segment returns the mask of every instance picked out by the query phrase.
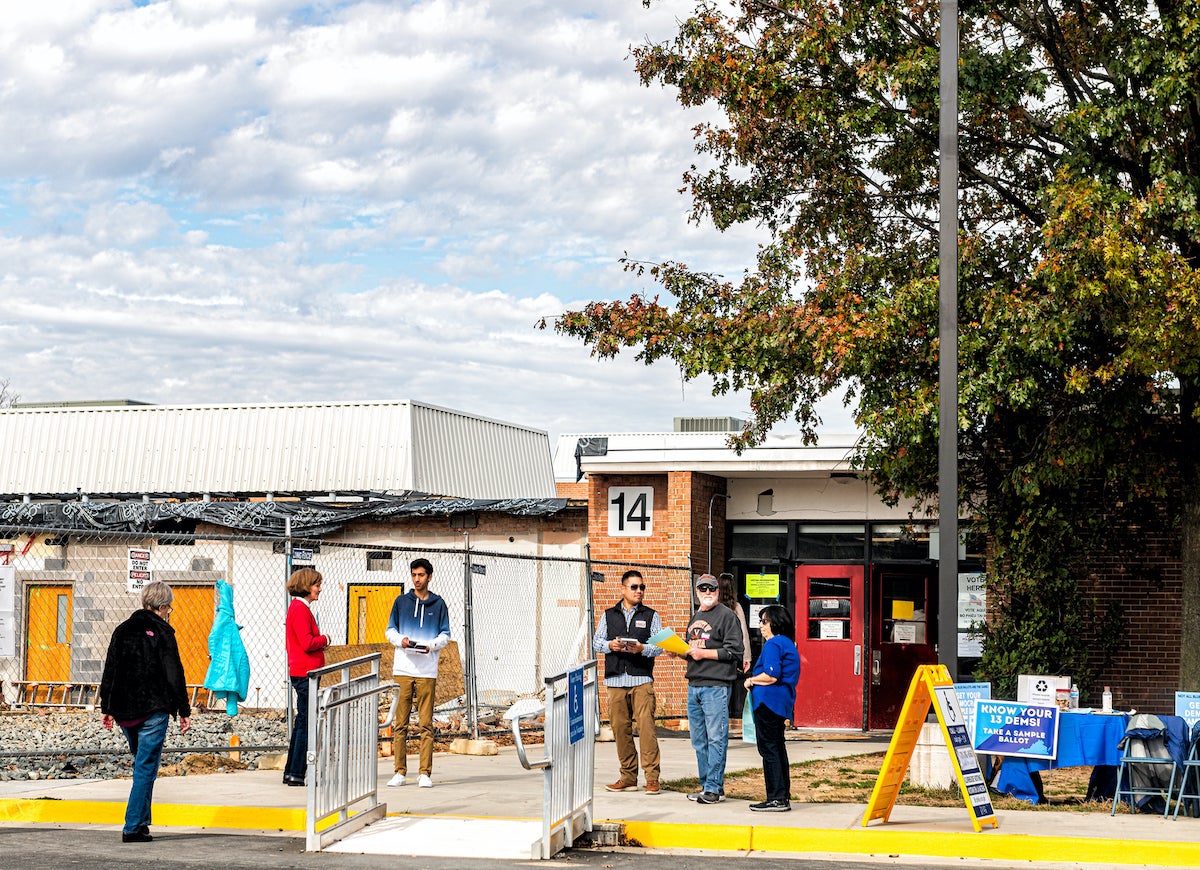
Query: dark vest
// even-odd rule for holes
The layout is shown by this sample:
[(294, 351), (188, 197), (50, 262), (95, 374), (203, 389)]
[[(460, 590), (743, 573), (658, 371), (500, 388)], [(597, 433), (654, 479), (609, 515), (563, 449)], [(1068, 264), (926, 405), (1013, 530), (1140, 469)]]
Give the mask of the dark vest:
[[(651, 624), (656, 611), (643, 605), (638, 605), (631, 616), (629, 627), (626, 626), (625, 614), (620, 603), (604, 611), (609, 641), (621, 637), (634, 637), (645, 645), (651, 634)], [(652, 677), (653, 673), (654, 659), (640, 654), (610, 651), (605, 654), (605, 678), (626, 674), (638, 676)], [(637, 625), (638, 621), (645, 623), (641, 627)]]

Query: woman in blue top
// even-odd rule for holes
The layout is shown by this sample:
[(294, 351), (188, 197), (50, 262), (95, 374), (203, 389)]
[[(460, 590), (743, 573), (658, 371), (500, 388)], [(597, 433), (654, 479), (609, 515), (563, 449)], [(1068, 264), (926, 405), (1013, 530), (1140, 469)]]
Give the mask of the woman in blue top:
[(785, 739), (785, 722), (792, 719), (800, 670), (800, 662), (794, 639), (795, 628), (793, 619), (784, 606), (770, 605), (761, 611), (759, 619), (764, 645), (750, 675), (743, 684), (751, 693), (758, 752), (763, 760), (766, 800), (749, 806), (752, 811), (767, 812), (790, 811), (790, 771)]

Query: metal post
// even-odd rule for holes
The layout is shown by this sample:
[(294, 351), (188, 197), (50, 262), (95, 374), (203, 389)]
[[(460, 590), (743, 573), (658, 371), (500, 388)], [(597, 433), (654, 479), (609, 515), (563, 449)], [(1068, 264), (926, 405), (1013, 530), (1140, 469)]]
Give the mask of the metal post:
[[(284, 552), (285, 556), (284, 613), (285, 617), (284, 623), (285, 643), (286, 648), (286, 617), (290, 604), (291, 597), (286, 588), (287, 582), (290, 578), (292, 571), (292, 562), (291, 517), (286, 515), (284, 519), (285, 527)], [(287, 727), (286, 732), (290, 742), (293, 729), (295, 712), (290, 681), (289, 667), (286, 652), (283, 658), (284, 674), (284, 691), (286, 699), (286, 715)]]
[(467, 713), (470, 724), (472, 739), (478, 739), (477, 669), (475, 658), (475, 644), (473, 620), (473, 603), (471, 559), (469, 539), (469, 532), (464, 531), (464, 633), (465, 653), (464, 672), (467, 707)]
[[(584, 568), (585, 572), (584, 585), (586, 592), (586, 600), (587, 628), (585, 635), (586, 653), (581, 657), (584, 661), (594, 658), (596, 654), (591, 645), (592, 635), (596, 627), (596, 618), (594, 598), (594, 584), (590, 548), (590, 542), (584, 544), (585, 550), (585, 559)], [(600, 720), (600, 701), (599, 692), (597, 690), (595, 700), (595, 713), (597, 726)]]
[(939, 434), (938, 438), (939, 504), (939, 573), (938, 657), (953, 679), (958, 679), (958, 492), (957, 424), (958, 420), (958, 341), (958, 73), (959, 45), (957, 0), (940, 0), (939, 142)]

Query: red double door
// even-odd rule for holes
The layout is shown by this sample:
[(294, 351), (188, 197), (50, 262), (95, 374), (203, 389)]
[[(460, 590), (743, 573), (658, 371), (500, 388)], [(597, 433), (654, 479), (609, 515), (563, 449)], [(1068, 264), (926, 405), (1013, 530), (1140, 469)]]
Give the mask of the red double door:
[(894, 727), (913, 673), (919, 664), (936, 663), (933, 569), (924, 566), (872, 567), (868, 590), (862, 565), (799, 566), (794, 574), (796, 639), (801, 661), (801, 677), (797, 692), (794, 723), (799, 727), (886, 730)]

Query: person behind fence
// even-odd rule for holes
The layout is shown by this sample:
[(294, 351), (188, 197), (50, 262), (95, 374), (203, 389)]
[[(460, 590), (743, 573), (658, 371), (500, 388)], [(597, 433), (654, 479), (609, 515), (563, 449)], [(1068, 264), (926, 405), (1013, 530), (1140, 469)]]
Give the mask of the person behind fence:
[(638, 786), (638, 754), (633, 735), (633, 723), (637, 723), (646, 795), (660, 794), (660, 758), (655, 726), (655, 699), (653, 679), (654, 657), (662, 653), (662, 648), (647, 643), (650, 636), (662, 629), (658, 612), (642, 604), (646, 586), (640, 571), (628, 570), (621, 577), (621, 599), (602, 614), (592, 640), (593, 652), (605, 654), (605, 683), (608, 694), (608, 711), (620, 765), (620, 775), (614, 783), (604, 786), (609, 792), (636, 791)]
[(743, 652), (740, 622), (730, 609), (720, 604), (718, 579), (709, 573), (696, 578), (694, 585), (699, 605), (688, 626), (686, 640), (691, 648), (687, 651), (688, 718), (691, 741), (697, 760), (701, 790), (688, 795), (688, 799), (704, 804), (713, 804), (725, 800), (724, 778), (729, 726), (728, 701), (737, 666), (742, 660)]
[(289, 678), (296, 695), (296, 709), (283, 778), (285, 784), (291, 786), (304, 786), (307, 767), (309, 716), (309, 672), (325, 665), (324, 650), (330, 645), (328, 636), (321, 634), (313, 608), (321, 593), (323, 579), (321, 574), (313, 568), (304, 567), (293, 571), (287, 583), (287, 591), (292, 598), (285, 620), (286, 646)]
[(763, 760), (763, 771), (767, 800), (750, 805), (750, 810), (758, 812), (782, 812), (790, 810), (790, 772), (785, 733), (786, 721), (793, 719), (800, 668), (798, 652), (794, 642), (795, 626), (793, 619), (785, 607), (776, 604), (764, 607), (759, 616), (760, 630), (764, 640), (764, 645), (749, 677), (744, 680), (745, 688), (750, 691), (758, 752)]
[(145, 585), (141, 595), (142, 607), (114, 629), (108, 648), (99, 689), (103, 728), (111, 731), (115, 724), (121, 727), (133, 756), (133, 776), (122, 832), (122, 843), (153, 841), (150, 831), (152, 797), (170, 719), (177, 715), (180, 734), (187, 734), (191, 712), (185, 678), (174, 630), (168, 622), (172, 610), (173, 592), (166, 583), (156, 581)]
[(393, 673), (398, 687), (393, 736), (394, 776), (386, 783), (390, 787), (404, 786), (407, 780), (407, 740), (409, 720), (414, 702), (417, 708), (419, 728), (419, 788), (433, 787), (432, 770), (434, 742), (433, 716), (440, 651), (450, 642), (449, 612), (444, 600), (429, 589), (434, 567), (427, 559), (419, 558), (411, 561), (411, 589), (396, 598), (392, 606), (385, 637), (395, 647)]

